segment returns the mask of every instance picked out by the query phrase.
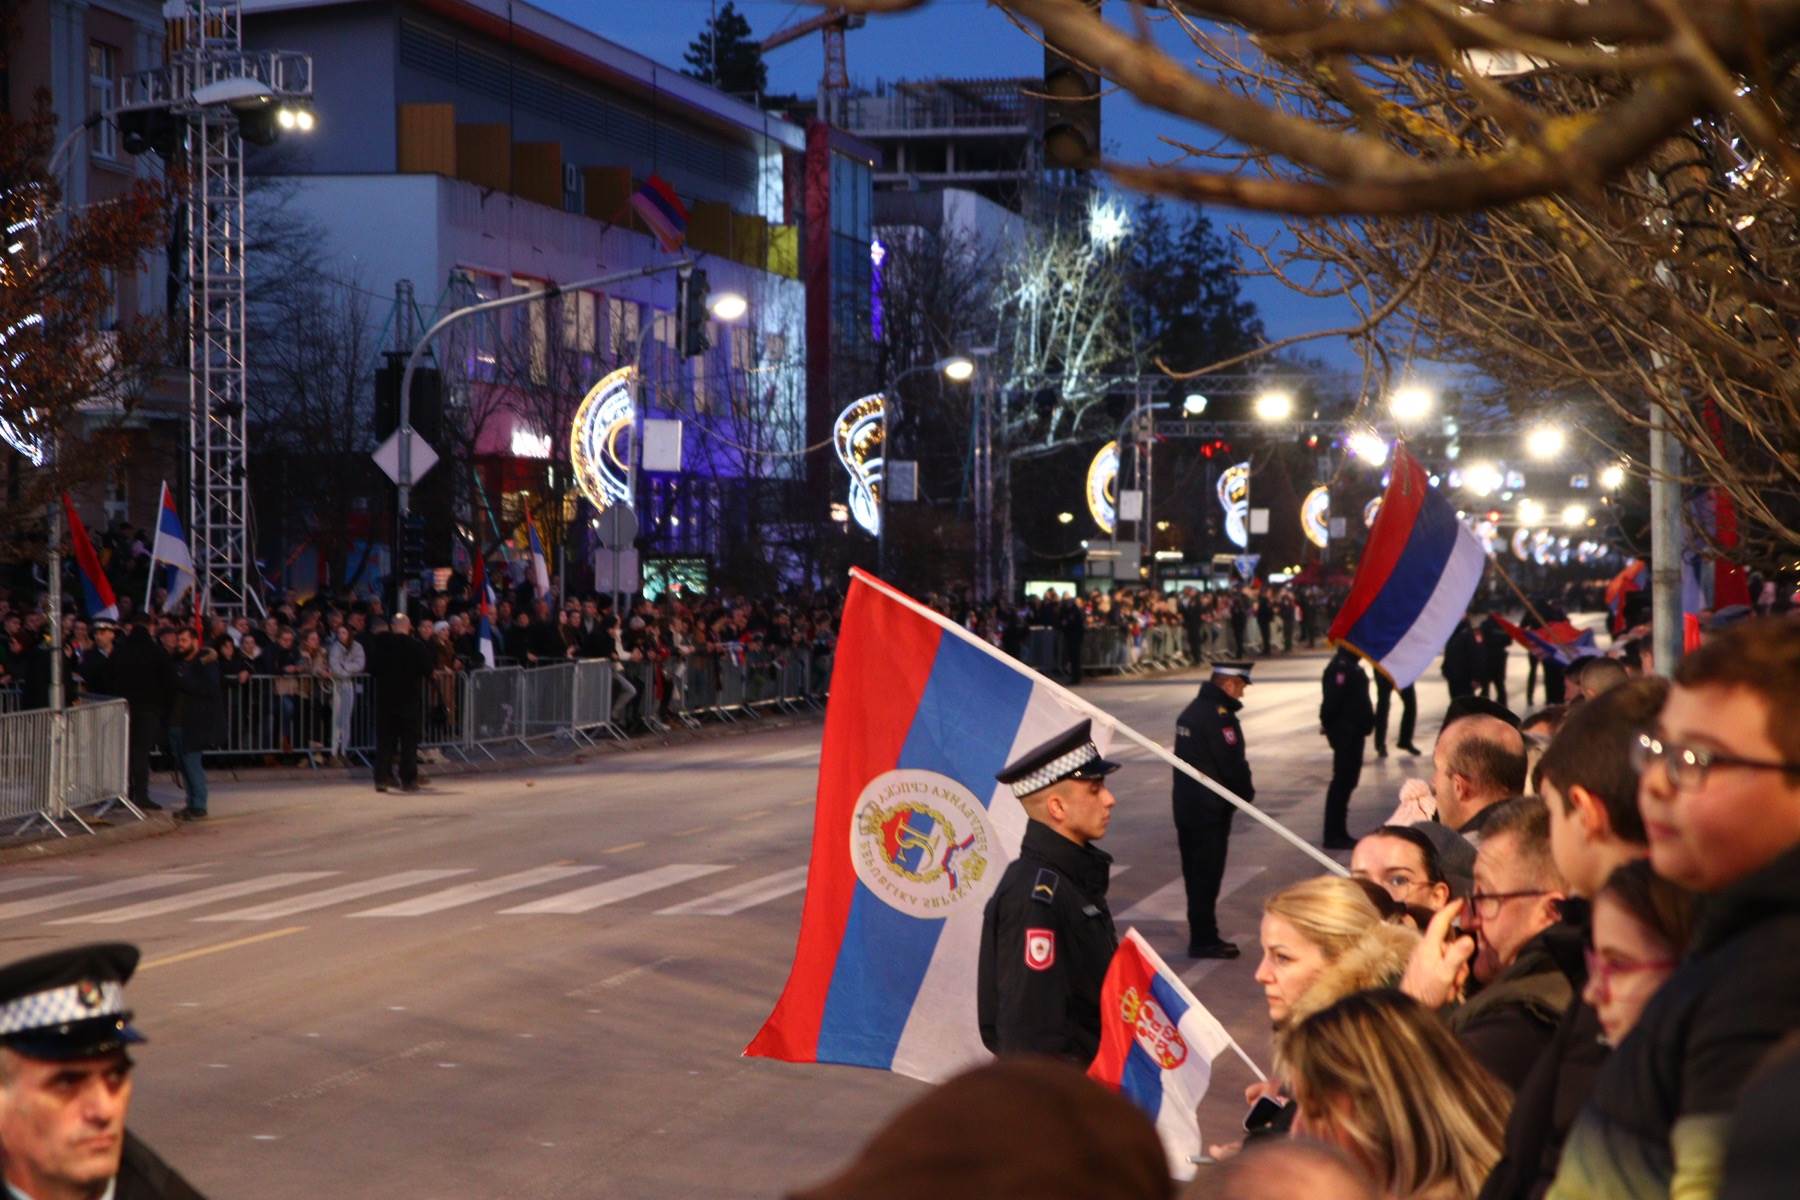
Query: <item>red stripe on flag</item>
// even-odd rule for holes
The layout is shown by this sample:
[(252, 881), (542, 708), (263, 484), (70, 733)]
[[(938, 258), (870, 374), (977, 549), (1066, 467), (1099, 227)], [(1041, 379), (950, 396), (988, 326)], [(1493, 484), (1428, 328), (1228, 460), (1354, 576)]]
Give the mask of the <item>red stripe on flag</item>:
[(1403, 446), (1396, 445), (1389, 486), (1384, 495), (1345, 604), (1330, 627), (1327, 639), (1335, 641), (1345, 637), (1380, 595), (1405, 551), (1429, 485), (1425, 471)]
[(846, 602), (825, 721), (813, 839), (804, 908), (792, 972), (770, 1017), (745, 1050), (745, 1055), (814, 1062), (822, 1019), (857, 884), (850, 858), (852, 812), (863, 787), (876, 776), (895, 767), (909, 733), (938, 651), (941, 629), (854, 577)]
[[(69, 494), (66, 490), (61, 496), (69, 526), (71, 546), (79, 569), (94, 592), (100, 609), (117, 608), (115, 595), (94, 548)], [(97, 615), (90, 611), (89, 617)]]

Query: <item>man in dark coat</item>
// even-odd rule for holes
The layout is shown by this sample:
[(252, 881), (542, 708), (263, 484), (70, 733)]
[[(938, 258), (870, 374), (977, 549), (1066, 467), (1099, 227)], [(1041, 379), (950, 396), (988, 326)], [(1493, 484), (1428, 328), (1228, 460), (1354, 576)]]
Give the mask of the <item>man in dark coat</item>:
[(1233, 653), (1241, 659), (1246, 653), (1246, 643), (1249, 614), (1249, 602), (1240, 591), (1233, 590), (1229, 600), (1229, 622), (1234, 641)]
[(1273, 653), (1272, 627), (1275, 612), (1266, 588), (1258, 596), (1256, 608), (1256, 616), (1261, 642), (1261, 654), (1266, 655)]
[(1500, 624), (1495, 614), (1488, 613), (1479, 627), (1481, 653), (1483, 658), (1481, 676), (1483, 683), (1480, 694), (1492, 697), (1501, 706), (1508, 706), (1508, 694), (1506, 677), (1508, 650), (1512, 638)]
[(127, 700), (129, 717), (128, 798), (138, 809), (158, 809), (162, 806), (150, 799), (148, 791), (150, 753), (161, 740), (166, 711), (174, 689), (172, 663), (150, 631), (149, 618), (141, 614), (133, 619), (128, 635), (120, 642), (110, 667), (115, 693)]
[[(1373, 733), (1376, 752), (1379, 758), (1387, 758), (1387, 731), (1392, 699), (1396, 691), (1391, 680), (1385, 673), (1378, 671), (1375, 674), (1376, 698)], [(1398, 690), (1401, 701), (1401, 714), (1396, 743), (1397, 748), (1414, 756), (1423, 753), (1414, 743), (1417, 706), (1415, 685)]]
[(1010, 786), (1029, 817), (1018, 857), (1007, 867), (984, 911), (978, 966), (978, 1024), (983, 1043), (996, 1054), (1045, 1054), (1086, 1066), (1097, 1051), (1100, 1039), (1100, 989), (1118, 941), (1106, 900), (1112, 857), (1091, 843), (1104, 836), (1115, 801), (1104, 780), (1118, 765), (1102, 758), (1091, 739), (1091, 722), (1085, 720), (1018, 757), (996, 776)]
[(1365, 743), (1374, 725), (1374, 712), (1369, 693), (1369, 681), (1355, 653), (1341, 647), (1327, 666), (1322, 677), (1321, 730), (1327, 737), (1333, 753), (1333, 772), (1326, 796), (1323, 845), (1328, 849), (1353, 850), (1355, 841), (1346, 827), (1349, 801), (1359, 780)]
[[(1187, 901), (1190, 958), (1237, 958), (1238, 946), (1220, 938), (1215, 909), (1227, 855), (1234, 806), (1181, 771), (1173, 771), (1173, 807)], [(1237, 715), (1250, 679), (1251, 661), (1216, 661), (1210, 677), (1177, 719), (1176, 756), (1248, 802), (1254, 800), (1254, 787), (1242, 728)]]
[(423, 722), (425, 686), (435, 668), (430, 647), (412, 635), (411, 618), (402, 613), (395, 617), (388, 631), (372, 637), (368, 656), (368, 670), (374, 682), (377, 744), (373, 771), (376, 791), (385, 792), (393, 785), (395, 766), (398, 761), (398, 783), (403, 792), (418, 791), (417, 751)]
[(182, 626), (175, 637), (177, 650), (173, 667), (174, 694), (168, 720), (168, 745), (187, 790), (187, 806), (176, 815), (178, 820), (202, 820), (208, 816), (208, 791), (202, 754), (214, 745), (223, 722), (222, 688), (216, 653), (202, 645), (192, 626)]
[(80, 658), (79, 671), (84, 695), (109, 696), (117, 695), (113, 678), (113, 658), (116, 651), (117, 624), (109, 618), (99, 618), (93, 622), (93, 636), (94, 646)]
[(1484, 666), (1479, 657), (1480, 649), (1471, 623), (1465, 615), (1454, 628), (1445, 646), (1441, 669), (1452, 700), (1474, 694), (1478, 677)]
[(1072, 596), (1063, 602), (1060, 614), (1060, 626), (1063, 637), (1063, 645), (1071, 684), (1080, 684), (1082, 680), (1082, 664), (1086, 625), (1086, 612), (1078, 599)]

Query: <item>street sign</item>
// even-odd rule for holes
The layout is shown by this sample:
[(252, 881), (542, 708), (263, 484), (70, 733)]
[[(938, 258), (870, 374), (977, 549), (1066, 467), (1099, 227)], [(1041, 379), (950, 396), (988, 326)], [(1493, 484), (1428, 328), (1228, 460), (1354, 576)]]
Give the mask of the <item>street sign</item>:
[[(415, 484), (435, 466), (439, 456), (416, 429), (411, 429), (411, 482)], [(400, 430), (397, 430), (372, 453), (373, 459), (395, 484), (400, 483)]]
[(917, 460), (903, 460), (895, 459), (884, 462), (884, 500), (899, 503), (916, 502), (918, 498), (917, 483)]
[(609, 593), (630, 595), (640, 590), (642, 583), (639, 559), (636, 551), (627, 549), (622, 551), (596, 551), (592, 562), (596, 590)]
[(646, 418), (642, 421), (643, 445), (641, 464), (645, 471), (678, 472), (682, 469), (682, 422), (677, 419)]
[(1248, 512), (1248, 530), (1251, 535), (1266, 535), (1269, 530), (1269, 523), (1270, 513), (1268, 508), (1250, 508)]
[(597, 533), (601, 547), (610, 550), (628, 550), (632, 548), (639, 531), (639, 522), (634, 510), (622, 504), (614, 503), (601, 512), (597, 519)]
[(1118, 505), (1117, 516), (1118, 520), (1136, 522), (1142, 520), (1144, 493), (1138, 489), (1123, 489), (1118, 494)]

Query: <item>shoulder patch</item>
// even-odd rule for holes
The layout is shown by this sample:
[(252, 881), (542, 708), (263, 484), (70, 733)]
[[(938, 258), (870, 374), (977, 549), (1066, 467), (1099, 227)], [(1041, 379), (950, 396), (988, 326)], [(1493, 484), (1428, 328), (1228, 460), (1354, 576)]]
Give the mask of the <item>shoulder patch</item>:
[(1229, 709), (1224, 706), (1219, 706), (1217, 710), (1221, 716), (1230, 716)]
[(1059, 876), (1055, 871), (1049, 868), (1040, 868), (1034, 881), (1031, 893), (1032, 901), (1044, 904), (1053, 904)]

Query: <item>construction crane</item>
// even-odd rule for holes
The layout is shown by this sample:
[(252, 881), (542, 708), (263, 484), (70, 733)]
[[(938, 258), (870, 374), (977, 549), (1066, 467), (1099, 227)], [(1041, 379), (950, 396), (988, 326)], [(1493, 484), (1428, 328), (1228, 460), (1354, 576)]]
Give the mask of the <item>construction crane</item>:
[(162, 131), (164, 151), (185, 152), (187, 189), (185, 230), (190, 403), (188, 512), (197, 599), (209, 612), (236, 617), (261, 604), (254, 586), (249, 504), (246, 408), (244, 134), (254, 127), (257, 140), (271, 140), (277, 128), (311, 128), (312, 63), (309, 55), (284, 52), (247, 52), (243, 49), (241, 0), (184, 0), (179, 15), (170, 13), (168, 65), (123, 78), (113, 115), (127, 131)]
[(819, 117), (835, 125), (841, 115), (841, 105), (849, 90), (845, 41), (845, 34), (849, 29), (860, 28), (867, 22), (863, 14), (851, 14), (840, 8), (827, 8), (824, 12), (798, 24), (774, 33), (760, 43), (760, 50), (765, 53), (818, 32), (822, 33), (824, 49), (824, 65), (817, 100)]

